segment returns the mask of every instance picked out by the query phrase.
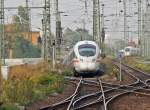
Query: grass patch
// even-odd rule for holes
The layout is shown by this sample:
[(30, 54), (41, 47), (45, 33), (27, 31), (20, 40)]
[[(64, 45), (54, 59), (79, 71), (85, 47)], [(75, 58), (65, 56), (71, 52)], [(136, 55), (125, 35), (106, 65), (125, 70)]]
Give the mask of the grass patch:
[(0, 106), (0, 110), (18, 110), (20, 109), (16, 106), (11, 104), (4, 104)]

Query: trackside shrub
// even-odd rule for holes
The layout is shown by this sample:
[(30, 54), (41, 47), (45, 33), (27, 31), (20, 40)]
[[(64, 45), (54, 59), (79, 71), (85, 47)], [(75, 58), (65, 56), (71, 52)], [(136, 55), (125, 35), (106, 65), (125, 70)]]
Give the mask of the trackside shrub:
[(5, 104), (1, 106), (0, 105), (0, 110), (19, 110), (19, 108), (17, 108), (17, 106), (10, 104)]

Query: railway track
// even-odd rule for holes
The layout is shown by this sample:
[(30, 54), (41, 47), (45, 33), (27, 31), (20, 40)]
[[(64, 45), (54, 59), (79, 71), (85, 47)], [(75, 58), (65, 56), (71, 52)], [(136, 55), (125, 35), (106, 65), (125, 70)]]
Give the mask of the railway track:
[[(85, 100), (87, 98), (89, 103), (90, 102), (97, 100), (97, 98), (98, 100), (100, 96), (97, 95), (102, 91), (103, 87), (102, 87), (100, 79), (99, 82), (98, 80), (96, 84), (92, 84), (91, 86), (91, 83), (83, 82), (85, 81), (81, 78), (78, 78), (78, 82), (77, 87), (73, 95), (68, 98), (65, 100), (57, 104), (46, 107), (40, 108), (40, 110), (63, 110), (61, 109), (66, 110), (71, 110), (76, 108), (76, 102), (79, 102), (79, 100), (82, 100), (82, 103), (84, 99), (85, 102), (86, 104), (87, 102)], [(71, 79), (74, 81), (75, 81), (75, 79)], [(99, 84), (99, 85), (97, 84), (98, 82)], [(104, 93), (103, 96), (104, 98)], [(92, 89), (91, 87), (92, 85)], [(94, 96), (96, 97), (93, 97)]]
[[(71, 96), (60, 102), (49, 106), (40, 108), (40, 110), (111, 110), (110, 107), (111, 106), (112, 106), (114, 102), (121, 98), (126, 96), (132, 93), (133, 94), (135, 94), (143, 96), (150, 97), (150, 89), (148, 88), (150, 84), (150, 76), (147, 74), (139, 70), (137, 70), (129, 66), (123, 64), (122, 66), (122, 70), (124, 73), (129, 75), (134, 81), (133, 83), (123, 85), (119, 84), (115, 84), (107, 83), (102, 81), (98, 78), (88, 79), (84, 78), (66, 77), (66, 81), (67, 80), (72, 83), (76, 83), (76, 89), (74, 93)], [(119, 63), (115, 62), (113, 63), (117, 66), (115, 67), (119, 67)]]
[[(102, 92), (95, 94), (93, 94), (93, 97), (97, 97), (97, 100), (96, 100), (92, 102), (88, 102), (88, 98), (86, 96), (85, 99), (79, 100), (75, 102), (78, 107), (75, 108), (75, 110), (85, 110), (90, 109), (88, 110), (93, 110), (94, 105), (95, 106), (99, 107), (103, 110), (107, 110), (108, 107), (107, 106), (110, 102), (116, 98), (120, 97), (124, 95), (126, 95), (130, 93), (135, 93), (137, 94), (150, 96), (149, 90), (146, 90), (142, 88), (137, 88), (129, 86), (129, 87), (126, 86), (122, 87), (124, 86), (117, 88), (113, 88), (108, 90), (104, 90), (104, 92), (103, 92), (105, 96), (105, 100), (104, 102)], [(85, 100), (86, 98), (87, 102), (85, 104)], [(82, 102), (82, 105), (79, 104)], [(84, 105), (83, 103), (84, 100)]]
[[(120, 99), (130, 94), (136, 94), (137, 96), (140, 95), (143, 97), (145, 97), (150, 98), (150, 91), (149, 87), (150, 81), (150, 75), (140, 70), (134, 68), (128, 65), (123, 64), (121, 65), (122, 67), (122, 71), (125, 73), (130, 75), (136, 79), (137, 79), (137, 82), (135, 84), (131, 84), (129, 87), (128, 86), (126, 90), (129, 90), (124, 93), (119, 94), (121, 95), (116, 95), (116, 96), (111, 98), (106, 104), (108, 109), (112, 109), (112, 106), (115, 106), (112, 104), (116, 102)], [(118, 68), (120, 67), (119, 63), (115, 61), (114, 62), (115, 66)], [(148, 109), (145, 110), (149, 110), (150, 108), (150, 104), (148, 108)], [(119, 109), (121, 110), (124, 108)], [(131, 91), (130, 89), (131, 87)]]
[[(146, 84), (150, 82), (150, 80), (149, 82), (150, 78), (150, 74), (144, 72), (138, 69), (136, 69), (128, 65), (124, 64), (120, 65), (122, 66), (122, 71), (131, 75), (141, 82), (148, 86), (150, 85)], [(120, 67), (119, 64), (120, 66), (119, 62), (118, 62), (114, 60), (114, 62), (113, 62), (116, 67), (119, 68)]]
[[(115, 88), (105, 92), (104, 95), (105, 93), (106, 103), (106, 109), (108, 108), (107, 105), (109, 104), (115, 99), (122, 96), (132, 93), (138, 94), (150, 97), (150, 90), (145, 89), (150, 83), (149, 77), (150, 77), (148, 74), (141, 71), (133, 68), (129, 66), (125, 65), (122, 66), (125, 66), (122, 71), (124, 71), (124, 72), (129, 74), (132, 78), (136, 79), (136, 82), (129, 85), (123, 86), (121, 86), (117, 88)], [(94, 104), (94, 103), (89, 104), (91, 103), (84, 105), (86, 106), (79, 107), (77, 108), (83, 109), (83, 107), (86, 107)], [(100, 104), (99, 103), (99, 101), (95, 102), (95, 104)], [(110, 87), (111, 85), (106, 84)], [(85, 108), (85, 109), (86, 110), (88, 108)], [(120, 66), (118, 65), (117, 65), (118, 67)], [(113, 86), (112, 89), (114, 86), (113, 84)]]
[[(79, 81), (79, 83), (77, 87), (76, 91), (72, 96), (72, 97), (65, 101), (61, 103), (53, 105), (53, 106), (47, 108), (43, 108), (39, 110), (73, 110), (71, 109), (78, 110), (96, 110), (98, 109), (103, 110), (107, 110), (107, 106), (111, 101), (117, 97), (124, 95), (128, 94), (126, 93), (132, 93), (141, 94), (146, 95), (142, 92), (147, 90), (143, 89), (145, 86), (141, 84), (138, 82), (132, 83), (134, 84), (126, 85), (113, 85), (103, 82), (100, 80), (96, 81), (86, 80), (81, 80), (77, 78), (71, 78), (69, 79), (74, 81), (77, 80)], [(91, 85), (93, 87), (97, 87), (97, 89), (95, 89), (94, 88), (93, 93), (90, 91), (91, 93), (86, 94), (82, 94), (78, 91), (82, 91), (83, 90), (79, 88), (81, 87), (89, 85), (87, 86)], [(144, 90), (142, 91), (136, 91), (137, 90)]]

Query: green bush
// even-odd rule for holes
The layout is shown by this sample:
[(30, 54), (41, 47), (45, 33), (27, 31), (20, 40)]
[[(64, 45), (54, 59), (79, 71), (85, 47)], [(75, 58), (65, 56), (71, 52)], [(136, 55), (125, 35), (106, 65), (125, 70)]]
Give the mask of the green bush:
[(16, 106), (12, 104), (5, 104), (1, 106), (0, 105), (0, 110), (18, 110), (20, 109)]
[(37, 77), (36, 76), (37, 79), (34, 78), (33, 80), (37, 81), (35, 82), (38, 83), (42, 85), (48, 85), (52, 84), (57, 81), (58, 83), (58, 81), (62, 81), (63, 79), (63, 78), (60, 74), (56, 73), (51, 73), (47, 74), (44, 74)]
[(34, 98), (42, 99), (51, 94), (55, 93), (55, 92), (59, 93), (63, 91), (63, 85), (64, 83), (63, 76), (57, 73), (58, 72), (54, 73), (45, 74), (38, 76), (37, 80), (36, 78), (31, 79), (35, 81), (32, 82), (36, 82), (37, 85), (35, 89), (34, 90)]
[(73, 74), (72, 70), (67, 69), (63, 71), (62, 74), (62, 75), (67, 76), (72, 76)]

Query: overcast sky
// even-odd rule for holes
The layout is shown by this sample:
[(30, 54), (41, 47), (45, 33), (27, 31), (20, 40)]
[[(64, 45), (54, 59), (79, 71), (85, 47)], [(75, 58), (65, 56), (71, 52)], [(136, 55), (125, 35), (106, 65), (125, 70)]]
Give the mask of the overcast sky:
[[(72, 29), (81, 28), (83, 27), (83, 23), (82, 22), (84, 18), (86, 22), (86, 29), (90, 30), (91, 33), (92, 31), (92, 0), (87, 0), (88, 8), (88, 14), (86, 15), (84, 15), (85, 8), (84, 7), (84, 3), (80, 1), (85, 1), (83, 0), (59, 0), (59, 7), (60, 11), (64, 12), (62, 15), (62, 26), (65, 30), (68, 27)], [(105, 19), (105, 23), (106, 31), (108, 31), (107, 34), (111, 36), (117, 36), (113, 38), (115, 39), (118, 37), (123, 37), (123, 13), (120, 13), (121, 10), (123, 10), (123, 5), (122, 1), (121, 3), (117, 2), (120, 0), (101, 0), (101, 4), (105, 4), (104, 9), (105, 15), (104, 13)], [(137, 12), (137, 3), (136, 5), (137, 0), (127, 0), (127, 13), (132, 16), (128, 18), (128, 26), (130, 31), (137, 31), (137, 15), (134, 15), (135, 12)], [(32, 29), (35, 30), (37, 30), (37, 28), (41, 28), (41, 24), (42, 14), (43, 9), (32, 9), (31, 12)], [(16, 7), (21, 6), (19, 5), (25, 6), (25, 1), (27, 0), (5, 0), (5, 7)], [(16, 10), (15, 10), (5, 10), (6, 18), (5, 22), (8, 23), (12, 22), (11, 21), (11, 16), (18, 13), (16, 13)], [(44, 6), (44, 0), (29, 0), (30, 4), (30, 6)], [(54, 7), (52, 7), (53, 12), (52, 15), (52, 31), (55, 32), (55, 22), (54, 11)], [(138, 35), (134, 32), (130, 32), (129, 35), (130, 36), (136, 36)], [(113, 31), (121, 31), (119, 32), (111, 32)], [(66, 15), (68, 16), (63, 16)]]

